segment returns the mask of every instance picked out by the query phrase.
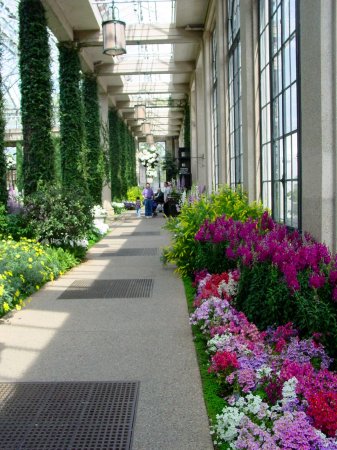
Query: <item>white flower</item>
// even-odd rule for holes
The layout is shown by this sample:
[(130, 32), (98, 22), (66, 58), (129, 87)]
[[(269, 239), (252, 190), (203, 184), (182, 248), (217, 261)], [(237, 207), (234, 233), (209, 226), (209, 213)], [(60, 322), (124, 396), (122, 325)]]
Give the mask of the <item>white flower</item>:
[(93, 223), (95, 228), (98, 232), (98, 233), (102, 235), (106, 234), (109, 229), (109, 225), (98, 220), (94, 220)]
[(297, 396), (296, 391), (296, 387), (298, 383), (298, 381), (296, 377), (292, 377), (284, 383), (282, 390), (282, 405), (284, 406), (290, 402), (294, 400), (296, 400)]
[(272, 369), (268, 366), (266, 365), (262, 365), (256, 372), (256, 376), (258, 380), (268, 376), (272, 373)]
[(107, 215), (107, 211), (99, 205), (94, 205), (91, 210), (91, 212), (95, 217), (98, 216), (105, 216)]

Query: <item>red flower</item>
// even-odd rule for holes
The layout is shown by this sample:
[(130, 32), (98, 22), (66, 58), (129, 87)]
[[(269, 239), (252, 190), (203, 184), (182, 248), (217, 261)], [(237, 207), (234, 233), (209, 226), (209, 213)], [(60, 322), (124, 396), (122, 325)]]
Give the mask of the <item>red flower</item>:
[(218, 351), (211, 359), (211, 367), (209, 368), (209, 372), (218, 372), (227, 371), (227, 369), (231, 369), (229, 370), (235, 369), (239, 367), (239, 363), (238, 363), (236, 354), (234, 353), (223, 351), (224, 352)]
[(335, 437), (337, 430), (337, 393), (333, 392), (319, 392), (313, 394), (308, 398), (308, 402), (309, 406), (307, 412), (308, 415), (312, 417), (315, 427), (319, 429), (323, 432), (330, 437)]

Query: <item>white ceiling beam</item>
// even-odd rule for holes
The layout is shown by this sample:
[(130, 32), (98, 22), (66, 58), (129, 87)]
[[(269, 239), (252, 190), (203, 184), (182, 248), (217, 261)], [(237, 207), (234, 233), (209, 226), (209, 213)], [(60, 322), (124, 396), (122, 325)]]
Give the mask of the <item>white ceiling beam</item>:
[(175, 74), (190, 73), (195, 70), (195, 61), (176, 62), (169, 60), (152, 59), (150, 60), (129, 58), (122, 61), (117, 64), (101, 64), (95, 66), (95, 71), (98, 76), (111, 76), (118, 75), (116, 76), (138, 74), (147, 74), (151, 73), (156, 74)]
[[(158, 24), (154, 25), (148, 24), (131, 24), (126, 26), (126, 45), (155, 44), (176, 44), (197, 43), (201, 41), (202, 37), (202, 31), (187, 30), (181, 27), (177, 28), (174, 26), (166, 24)], [(85, 47), (103, 47), (103, 42), (102, 31), (90, 30), (85, 31), (75, 31), (74, 38), (78, 41), (80, 46)]]
[(189, 92), (189, 83), (154, 83), (145, 85), (130, 84), (125, 86), (108, 86), (108, 94), (113, 95), (130, 95), (145, 94), (149, 93), (154, 94), (163, 94), (167, 93), (184, 94)]
[[(153, 112), (152, 110), (150, 118), (148, 115), (147, 119), (151, 120), (151, 118), (169, 118), (180, 119), (184, 117), (184, 112), (182, 111), (171, 111), (167, 109), (166, 111), (164, 110), (160, 110)], [(135, 113), (132, 111), (126, 111), (122, 113), (124, 114), (123, 115), (126, 119), (135, 120)]]
[[(149, 102), (145, 102), (145, 104), (147, 109), (156, 110), (169, 109), (172, 111), (182, 111), (184, 108), (184, 106), (178, 106), (165, 104), (163, 105), (153, 105)], [(116, 105), (117, 109), (122, 110), (133, 109), (137, 102), (124, 101), (120, 101), (116, 103)]]
[(44, 8), (46, 15), (48, 26), (56, 37), (59, 42), (66, 41), (72, 41), (74, 37), (73, 30), (67, 18), (64, 14), (58, 3), (53, 0), (42, 0), (41, 2)]
[[(161, 117), (163, 118), (151, 118), (145, 119), (145, 122), (149, 122), (154, 126), (161, 126), (166, 125), (169, 123), (170, 125), (179, 126), (182, 124), (182, 119), (172, 119)], [(135, 126), (139, 126), (139, 121), (135, 120), (137, 119), (131, 120), (131, 118), (128, 122), (129, 126), (133, 127)]]

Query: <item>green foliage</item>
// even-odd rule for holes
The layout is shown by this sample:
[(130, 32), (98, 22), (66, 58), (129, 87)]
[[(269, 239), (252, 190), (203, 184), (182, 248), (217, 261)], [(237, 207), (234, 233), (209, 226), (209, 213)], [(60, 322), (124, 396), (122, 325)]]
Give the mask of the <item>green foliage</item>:
[(14, 238), (14, 240), (18, 240), (22, 237), (30, 237), (27, 221), (25, 214), (21, 213), (13, 214), (8, 214), (4, 205), (0, 205), (0, 239)]
[(265, 329), (269, 326), (292, 321), (289, 317), (291, 317), (293, 309), (293, 302), (290, 297), (288, 288), (283, 278), (276, 267), (268, 263), (256, 263), (251, 267), (241, 267), (241, 272), (237, 298), (236, 296), (235, 304), (238, 309), (245, 312), (249, 320), (256, 324), (261, 330)]
[(301, 287), (299, 291), (291, 292), (286, 284), (283, 276), (275, 266), (269, 263), (254, 263), (252, 267), (243, 266), (239, 269), (241, 273), (239, 283), (238, 294), (235, 301), (236, 308), (244, 312), (250, 321), (256, 324), (262, 331), (269, 326), (284, 324), (291, 322), (299, 329), (302, 337), (311, 337), (314, 332), (318, 332), (322, 334), (321, 340), (331, 356), (337, 357), (337, 321), (335, 305), (331, 301), (331, 293), (328, 286), (316, 290), (311, 288), (308, 283), (309, 275), (305, 270), (297, 275)]
[(17, 141), (16, 146), (16, 173), (17, 179), (16, 183), (18, 191), (22, 193), (24, 189), (24, 185), (23, 164), (23, 150), (22, 143)]
[(62, 184), (62, 163), (61, 159), (60, 142), (60, 137), (58, 136), (52, 136), (53, 143), (54, 147), (54, 157), (55, 177), (55, 182), (58, 186)]
[(134, 187), (130, 187), (127, 192), (127, 200), (133, 202), (135, 202), (138, 196), (141, 200), (142, 198), (142, 189), (138, 186), (132, 186)]
[[(227, 187), (222, 187), (220, 191), (209, 196), (202, 196), (199, 200), (192, 203), (185, 203), (182, 207), (179, 216), (168, 219), (165, 227), (172, 233), (172, 243), (171, 247), (164, 250), (163, 257), (164, 262), (172, 262), (177, 264), (177, 269), (183, 276), (192, 274), (203, 262), (202, 258), (206, 259), (208, 248), (205, 247), (205, 253), (202, 257), (203, 248), (194, 238), (202, 223), (207, 219), (211, 221), (220, 216), (225, 215), (234, 219), (245, 221), (249, 217), (256, 218), (260, 217), (263, 211), (262, 205), (255, 203), (249, 204), (247, 196), (241, 191), (234, 191)], [(217, 254), (218, 260), (222, 258), (222, 254)], [(216, 260), (212, 263), (216, 266)]]
[(71, 254), (61, 249), (57, 249), (44, 246), (32, 240), (23, 239), (18, 242), (10, 240), (0, 240), (0, 317), (15, 307), (20, 310), (25, 298), (37, 290), (45, 283), (52, 280), (64, 272), (78, 263), (75, 257)]
[(166, 153), (162, 165), (162, 169), (167, 172), (166, 173), (166, 179), (169, 180), (175, 179), (178, 174), (179, 170), (177, 165), (171, 153)]
[(26, 195), (35, 192), (39, 181), (48, 182), (53, 181), (54, 171), (54, 165), (53, 146), (51, 136), (52, 112), (52, 104), (51, 97), (52, 89), (50, 65), (50, 52), (46, 19), (44, 10), (40, 0), (20, 0), (19, 7), (19, 41), (21, 92), (21, 110), (23, 134), (24, 156), (24, 190)]
[(66, 246), (81, 239), (84, 239), (92, 227), (93, 219), (91, 212), (92, 203), (88, 199), (87, 201), (81, 190), (74, 190), (70, 191), (53, 186), (42, 186), (31, 196), (25, 197), (25, 201), (27, 220), (31, 233), (37, 240)]
[(87, 159), (88, 163), (88, 170), (90, 175), (88, 179), (88, 188), (95, 204), (101, 204), (102, 200), (103, 172), (102, 167), (102, 149), (100, 141), (100, 121), (98, 97), (97, 85), (97, 81), (95, 76), (91, 74), (85, 74), (82, 87), (84, 110), (84, 122), (85, 126), (86, 140), (88, 151)]
[(110, 151), (111, 171), (111, 195), (113, 200), (118, 200), (122, 198), (121, 175), (121, 162), (119, 145), (119, 139), (118, 137), (120, 132), (121, 120), (118, 114), (117, 109), (109, 109), (109, 147)]
[(137, 181), (136, 178), (135, 142), (130, 131), (127, 126), (118, 114), (117, 110), (113, 108), (109, 110), (109, 143), (111, 167), (111, 189), (112, 199), (115, 201), (123, 199), (126, 197), (128, 188), (135, 185)]
[(61, 139), (60, 143), (62, 174), (62, 183), (64, 187), (72, 189), (81, 188), (84, 193), (87, 189), (86, 180), (87, 175), (86, 159), (87, 155), (85, 138), (83, 104), (80, 84), (81, 82), (81, 69), (78, 50), (73, 42), (61, 42), (59, 46), (60, 80), (60, 133)]
[[(6, 173), (6, 162), (4, 146), (5, 125), (4, 112), (4, 108), (3, 91), (1, 71), (0, 72), (0, 205), (6, 205), (7, 199)], [(2, 65), (2, 42), (0, 38), (0, 68)]]

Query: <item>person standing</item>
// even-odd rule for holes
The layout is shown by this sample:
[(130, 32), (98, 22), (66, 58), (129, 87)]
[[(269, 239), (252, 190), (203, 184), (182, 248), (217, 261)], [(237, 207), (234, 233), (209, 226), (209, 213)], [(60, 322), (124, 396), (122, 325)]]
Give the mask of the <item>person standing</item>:
[(172, 190), (171, 183), (169, 182), (165, 182), (164, 185), (164, 191), (163, 189), (164, 197), (164, 205), (163, 210), (164, 208), (164, 214), (167, 216), (169, 216), (169, 209), (168, 196), (171, 194)]
[(150, 187), (150, 183), (146, 183), (146, 187), (144, 189), (142, 193), (144, 199), (145, 209), (145, 218), (149, 218), (152, 217), (152, 213), (153, 213), (152, 209), (153, 205), (153, 198), (154, 194), (152, 188)]

